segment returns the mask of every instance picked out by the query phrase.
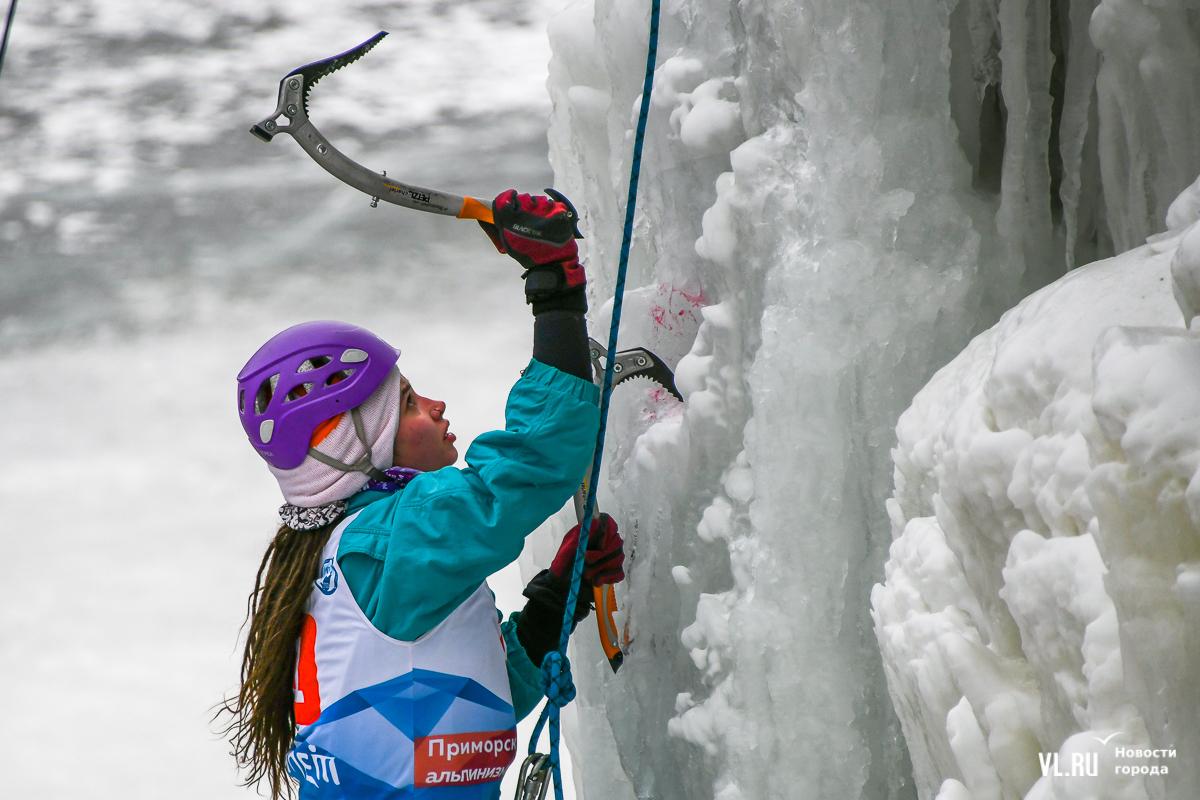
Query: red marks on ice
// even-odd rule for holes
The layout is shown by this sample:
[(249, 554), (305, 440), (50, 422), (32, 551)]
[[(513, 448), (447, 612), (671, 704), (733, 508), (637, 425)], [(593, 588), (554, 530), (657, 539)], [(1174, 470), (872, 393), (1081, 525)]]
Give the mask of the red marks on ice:
[(651, 306), (651, 316), (657, 326), (673, 331), (678, 324), (693, 328), (700, 323), (695, 310), (705, 304), (705, 298), (702, 291), (692, 294), (672, 286), (660, 285), (657, 292), (658, 296)]
[[(653, 424), (661, 419), (668, 419), (682, 411), (682, 406), (671, 392), (664, 387), (654, 384), (646, 386), (643, 398), (643, 404), (639, 416), (641, 421)], [(671, 401), (664, 406), (664, 401)]]

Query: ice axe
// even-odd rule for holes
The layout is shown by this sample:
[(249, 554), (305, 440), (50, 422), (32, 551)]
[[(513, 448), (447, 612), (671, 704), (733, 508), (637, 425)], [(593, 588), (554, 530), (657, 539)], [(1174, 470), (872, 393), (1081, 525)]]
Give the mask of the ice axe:
[(491, 223), (493, 219), (491, 205), (476, 199), (406, 184), (364, 167), (337, 150), (317, 129), (308, 117), (308, 97), (311, 89), (321, 78), (356, 61), (373, 48), (388, 32), (382, 30), (365, 42), (341, 54), (297, 68), (281, 79), (276, 112), (250, 128), (251, 133), (265, 142), (270, 142), (276, 134), (290, 134), (319, 165), (340, 180), (372, 197), (373, 208), (381, 200), (412, 209)]
[[(682, 398), (675, 385), (672, 371), (660, 358), (650, 351), (643, 348), (635, 348), (615, 353), (613, 368), (613, 387), (635, 378), (647, 379), (662, 386), (682, 403)], [(614, 591), (611, 583), (593, 587), (599, 633), (603, 650), (614, 673), (618, 671), (623, 662), (624, 649), (616, 628), (614, 617), (617, 610)], [(598, 385), (603, 383), (604, 368), (599, 359), (606, 354), (606, 348), (593, 339), (589, 339), (589, 353), (592, 363), (594, 380)], [(582, 522), (588, 483), (591, 477), (589, 468), (589, 474), (574, 496), (574, 505), (578, 522)]]

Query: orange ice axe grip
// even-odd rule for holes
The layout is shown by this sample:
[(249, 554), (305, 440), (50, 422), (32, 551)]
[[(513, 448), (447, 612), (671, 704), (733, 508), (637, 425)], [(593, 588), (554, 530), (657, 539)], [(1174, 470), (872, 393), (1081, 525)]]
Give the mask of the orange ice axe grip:
[[(624, 656), (614, 618), (617, 608), (613, 587), (610, 583), (592, 587), (600, 641), (606, 657), (614, 673), (618, 671), (623, 662)], [(587, 477), (573, 497), (577, 520), (582, 521), (587, 483)]]
[(482, 221), (490, 224), (494, 224), (493, 212), (491, 206), (469, 196), (464, 197), (462, 207), (460, 211), (457, 215), (457, 219), (466, 219)]
[(614, 616), (617, 609), (614, 590), (611, 584), (593, 587), (599, 635), (603, 650), (614, 672), (617, 672), (623, 662), (623, 653), (620, 646)]

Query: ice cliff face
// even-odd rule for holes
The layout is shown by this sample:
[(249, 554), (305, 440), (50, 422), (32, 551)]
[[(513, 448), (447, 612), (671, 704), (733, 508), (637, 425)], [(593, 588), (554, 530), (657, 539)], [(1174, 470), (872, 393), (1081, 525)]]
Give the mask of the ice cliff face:
[[(925, 389), (899, 429), (897, 497), (890, 502), (897, 418), (934, 372), (1019, 298), (1084, 263), (1138, 246), (1161, 228), (1169, 205), (1200, 171), (1197, 17), (1186, 8), (1123, 2), (783, 2), (667, 2), (649, 128), (622, 344), (651, 346), (676, 367), (683, 406), (645, 386), (621, 387), (615, 397), (601, 504), (617, 515), (630, 546), (629, 582), (617, 593), (629, 653), (621, 673), (612, 676), (591, 637), (578, 637), (574, 654), (580, 697), (568, 729), (584, 796), (612, 798), (931, 798), (946, 785), (947, 798), (1021, 797), (1041, 779), (1039, 754), (1056, 752), (1086, 730), (1123, 730), (1140, 743), (1155, 725), (1117, 676), (1123, 612), (1176, 585), (1168, 560), (1136, 568), (1123, 596), (1110, 558), (1145, 559), (1118, 527), (1143, 525), (1159, 496), (1152, 479), (1127, 507), (1120, 470), (1137, 470), (1123, 451), (1125, 361), (1149, 343), (1139, 334), (1106, 334), (1099, 365), (1113, 374), (1091, 432), (1109, 444), (1093, 452), (1084, 431), (1092, 345), (1106, 325), (1180, 324), (1170, 290), (1168, 242), (1133, 255), (1159, 270), (1095, 266), (1009, 314)], [(647, 4), (630, 0), (579, 0), (551, 21), (551, 154), (559, 186), (586, 208), (584, 247), (598, 308), (612, 288), (647, 31)], [(1004, 330), (1021, 341), (995, 390), (1011, 400), (1017, 433), (995, 433), (1006, 448), (942, 466), (931, 450), (973, 380), (985, 383)], [(1066, 315), (1050, 297), (1104, 295), (1104, 310)], [(1150, 694), (1184, 675), (1144, 654)], [(1146, 609), (1145, 629), (1171, 640), (1180, 659), (1191, 652)], [(1106, 517), (1128, 549), (1095, 549)], [(1059, 387), (1076, 387), (1071, 413), (1048, 413)], [(964, 510), (953, 532), (939, 523), (956, 496)], [(951, 656), (937, 653), (939, 625), (958, 636)], [(893, 555), (871, 619), (870, 587), (883, 579), (889, 544)], [(1004, 458), (1029, 464), (1012, 489)], [(989, 433), (998, 423), (980, 409), (970, 421)], [(1147, 411), (1144, 439), (1151, 443), (1159, 416)], [(1175, 448), (1173, 481), (1191, 463)], [(593, 315), (597, 339), (607, 330), (602, 306)], [(939, 483), (950, 468), (970, 489)], [(1176, 292), (1196, 294), (1183, 268)], [(1103, 289), (1088, 289), (1090, 275), (1110, 276)], [(1026, 636), (1053, 644), (1025, 652)], [(1079, 493), (1091, 479), (1097, 500)]]
[(922, 797), (958, 800), (989, 798), (1191, 798), (1200, 782), (1193, 754), (1200, 746), (1197, 633), (1200, 629), (1200, 517), (1195, 476), (1200, 465), (1200, 338), (1185, 329), (1171, 289), (1200, 269), (1200, 259), (1188, 245), (1200, 232), (1194, 212), (1174, 229), (1118, 257), (1083, 267), (1023, 301), (932, 378), (899, 421), (894, 498), (887, 502), (896, 535), (886, 567), (887, 579), (872, 595), (881, 649)]

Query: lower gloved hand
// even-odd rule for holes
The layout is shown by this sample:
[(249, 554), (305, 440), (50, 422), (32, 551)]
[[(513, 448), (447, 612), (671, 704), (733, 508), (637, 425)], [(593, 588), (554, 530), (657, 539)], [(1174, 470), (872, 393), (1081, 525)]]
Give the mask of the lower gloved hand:
[[(624, 560), (623, 541), (619, 533), (617, 523), (606, 513), (601, 513), (591, 523), (583, 573), (584, 579), (594, 586), (619, 582), (624, 579), (623, 564)], [(570, 578), (578, 545), (580, 525), (576, 524), (564, 537), (550, 569), (553, 574), (561, 578)]]
[[(566, 604), (570, 588), (570, 578), (557, 576), (550, 570), (543, 570), (528, 583), (523, 592), (528, 601), (517, 619), (516, 634), (518, 640), (535, 666), (540, 666), (546, 653), (558, 648)], [(591, 612), (593, 589), (585, 577), (581, 582), (572, 615), (571, 630)]]
[[(517, 621), (516, 635), (533, 664), (540, 666), (546, 653), (557, 648), (571, 582), (572, 568), (578, 542), (580, 526), (576, 525), (566, 534), (550, 569), (542, 571), (529, 582), (523, 593), (528, 600)], [(585, 566), (572, 616), (572, 629), (590, 613), (592, 607), (593, 586), (623, 580), (623, 543), (614, 520), (608, 514), (600, 514), (592, 523), (585, 559)]]
[(526, 268), (525, 277), (527, 302), (533, 305), (535, 315), (546, 310), (586, 311), (585, 285), (586, 276), (578, 260), (578, 249), (574, 240), (580, 236), (576, 227), (578, 216), (569, 199), (551, 189), (547, 189), (548, 196), (533, 196), (508, 190), (497, 196), (492, 204), (494, 223), (479, 222), (500, 253), (508, 254)]

